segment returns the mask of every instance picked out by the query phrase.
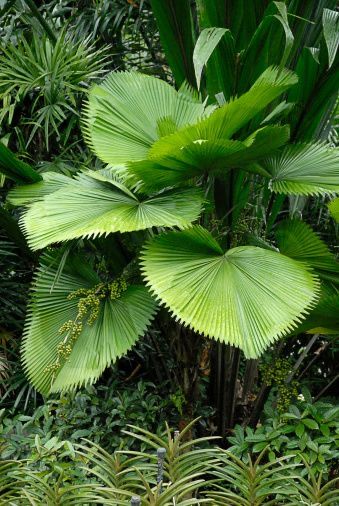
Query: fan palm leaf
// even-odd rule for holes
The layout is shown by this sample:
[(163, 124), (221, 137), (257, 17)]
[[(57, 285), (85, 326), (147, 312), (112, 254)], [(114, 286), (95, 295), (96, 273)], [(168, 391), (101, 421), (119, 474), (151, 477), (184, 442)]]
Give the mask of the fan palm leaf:
[(44, 182), (29, 187), (17, 188), (10, 194), (9, 199), (12, 203), (19, 204), (32, 202), (21, 218), (21, 224), (26, 234), (29, 245), (34, 249), (42, 248), (52, 243), (78, 238), (93, 237), (114, 232), (127, 232), (145, 229), (155, 226), (161, 226), (185, 228), (198, 218), (202, 208), (203, 198), (202, 193), (197, 189), (189, 189), (185, 188), (163, 192), (150, 197), (133, 194), (127, 187), (114, 180), (94, 172), (81, 173), (73, 179), (58, 175), (50, 174), (46, 176)]
[(68, 296), (79, 289), (93, 289), (100, 281), (98, 276), (80, 257), (69, 254), (62, 273), (56, 278), (59, 258), (57, 254), (46, 253), (42, 257), (35, 281), (25, 327), (23, 350), (23, 363), (29, 379), (40, 392), (45, 393), (52, 391), (66, 390), (97, 379), (108, 365), (127, 352), (144, 333), (155, 312), (156, 305), (146, 288), (140, 285), (131, 285), (117, 298), (113, 299), (108, 296), (101, 300), (96, 320), (91, 324), (85, 323), (73, 346), (69, 357), (62, 361), (59, 368), (53, 372), (49, 366), (56, 363), (58, 356), (58, 345), (65, 341), (64, 334), (58, 331), (66, 322), (75, 320), (78, 310), (78, 299)]
[(102, 84), (91, 89), (87, 106), (85, 107), (84, 124), (85, 137), (92, 148), (101, 159), (107, 163), (114, 164), (123, 163), (127, 161), (143, 159), (151, 146), (164, 132), (171, 133), (184, 126), (194, 123), (204, 116), (212, 111), (211, 107), (205, 107), (196, 94), (188, 92), (187, 86), (177, 92), (171, 85), (154, 77), (135, 72), (113, 72), (105, 79)]
[(298, 327), (297, 332), (299, 334), (306, 332), (311, 334), (338, 335), (339, 331), (339, 297), (338, 293), (333, 295), (322, 295), (317, 305), (316, 306), (307, 317), (305, 321)]
[(319, 276), (339, 282), (339, 264), (336, 260), (334, 255), (330, 252), (327, 246), (313, 230), (308, 224), (300, 220), (295, 219), (293, 220), (286, 220), (279, 225), (275, 233), (280, 252), (285, 255), (308, 264), (316, 271)]
[(280, 153), (271, 156), (260, 162), (261, 167), (271, 175), (270, 187), (272, 191), (285, 194), (312, 195), (339, 191), (339, 162), (338, 149), (331, 149), (326, 145), (317, 143), (315, 144), (306, 143), (286, 146)]
[[(231, 140), (196, 140), (183, 146), (179, 137), (169, 137), (169, 144), (165, 143), (166, 138), (155, 143), (150, 150), (148, 159), (128, 163), (128, 171), (134, 175), (134, 181), (143, 180), (143, 189), (152, 190), (167, 186), (177, 185), (197, 176), (207, 173), (216, 173), (221, 176), (227, 174), (229, 168), (246, 167), (251, 163), (261, 159), (286, 143), (289, 138), (289, 128), (285, 126), (267, 126), (256, 131), (249, 137), (243, 141)], [(254, 172), (261, 171), (257, 165)], [(262, 171), (263, 175), (269, 176), (268, 172)]]
[(306, 265), (275, 252), (251, 246), (234, 248), (225, 253), (209, 232), (198, 225), (186, 231), (163, 234), (152, 239), (145, 248), (142, 255), (142, 269), (147, 283), (156, 296), (173, 312), (174, 317), (198, 332), (241, 348), (247, 358), (256, 358), (272, 342), (294, 328), (304, 317), (317, 298), (318, 282)]

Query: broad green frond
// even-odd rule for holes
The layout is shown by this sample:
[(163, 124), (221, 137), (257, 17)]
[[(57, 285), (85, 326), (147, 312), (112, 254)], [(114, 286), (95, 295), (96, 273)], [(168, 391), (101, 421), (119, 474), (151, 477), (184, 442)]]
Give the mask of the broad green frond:
[(330, 202), (329, 207), (328, 205), (331, 214), (336, 221), (339, 222), (339, 197)]
[(271, 176), (270, 187), (274, 192), (290, 194), (314, 195), (329, 192), (334, 192), (339, 191), (339, 158), (337, 149), (331, 149), (327, 146), (323, 144), (307, 144), (288, 145), (279, 153), (271, 156), (263, 160), (260, 164)]
[[(269, 153), (273, 152), (287, 142), (289, 138), (289, 128), (285, 126), (266, 126), (256, 131), (249, 137), (243, 141), (229, 140), (198, 140), (182, 146), (182, 141), (176, 137), (177, 147), (170, 141), (171, 150), (169, 151), (164, 142), (155, 143), (151, 149), (149, 159), (128, 163), (128, 171), (135, 176), (131, 178), (136, 182), (142, 179), (143, 183), (142, 188), (150, 191), (161, 187), (178, 185), (194, 177), (200, 176), (206, 173), (216, 173), (220, 176), (225, 175), (229, 169), (241, 167), (251, 169), (250, 163), (258, 161)], [(263, 175), (269, 176), (268, 172), (262, 171)], [(255, 171), (259, 170), (257, 165)]]
[(89, 95), (88, 103), (85, 108), (84, 123), (84, 131), (86, 139), (99, 158), (110, 164), (117, 164), (145, 158), (150, 147), (161, 135), (172, 133), (178, 129), (195, 122), (211, 112), (211, 107), (205, 108), (204, 104), (196, 97), (186, 91), (177, 92), (174, 87), (163, 81), (154, 77), (135, 72), (113, 72), (98, 86), (93, 87)]
[(305, 262), (315, 269), (319, 275), (333, 274), (339, 275), (339, 264), (335, 259), (334, 255), (330, 252), (327, 246), (312, 229), (309, 225), (302, 221), (298, 220), (286, 220), (279, 225), (275, 233), (280, 252), (285, 255), (300, 261)]
[(281, 69), (270, 67), (260, 76), (250, 89), (250, 90), (239, 97), (233, 99), (214, 111), (210, 116), (200, 121), (196, 124), (183, 128), (170, 136), (165, 137), (158, 141), (157, 146), (157, 154), (161, 153), (166, 153), (170, 150), (172, 146), (178, 147), (181, 141), (181, 146), (185, 145), (198, 140), (224, 140), (230, 138), (269, 104), (279, 96), (291, 86), (297, 82), (297, 78), (295, 74), (285, 69)]
[(79, 298), (68, 299), (69, 294), (82, 288), (87, 289), (95, 287), (101, 280), (80, 257), (69, 255), (63, 271), (56, 281), (55, 277), (60, 258), (56, 255), (44, 254), (37, 272), (25, 327), (23, 349), (23, 360), (24, 368), (31, 382), (42, 393), (65, 390), (96, 380), (108, 365), (127, 352), (144, 333), (155, 312), (155, 303), (144, 286), (130, 285), (117, 299), (112, 299), (108, 296), (101, 301), (97, 319), (92, 324), (84, 323), (83, 329), (73, 345), (69, 357), (61, 363), (54, 376), (48, 368), (57, 361), (57, 346), (65, 339), (65, 334), (58, 333), (61, 326), (77, 316)]
[(225, 253), (209, 232), (198, 225), (184, 232), (170, 232), (156, 237), (149, 242), (142, 255), (142, 269), (146, 280), (151, 290), (173, 313), (174, 317), (198, 332), (241, 348), (247, 358), (257, 358), (269, 344), (291, 330), (303, 319), (317, 298), (318, 282), (316, 278), (303, 263), (296, 261), (278, 253), (251, 246), (234, 248)]
[(163, 192), (157, 194), (150, 197), (141, 198), (134, 194), (126, 187), (117, 181), (88, 172), (81, 173), (67, 185), (62, 184), (62, 188), (50, 193), (53, 180), (58, 186), (59, 176), (54, 180), (54, 176), (50, 175), (46, 184), (47, 188), (41, 187), (21, 192), (20, 189), (16, 189), (12, 200), (19, 201), (27, 200), (30, 194), (36, 201), (31, 204), (23, 215), (20, 222), (31, 248), (36, 249), (42, 248), (52, 243), (69, 240), (77, 238), (94, 237), (115, 232), (128, 232), (150, 228), (154, 226), (163, 227), (176, 227), (185, 228), (197, 219), (202, 208), (203, 196), (198, 189), (181, 189)]

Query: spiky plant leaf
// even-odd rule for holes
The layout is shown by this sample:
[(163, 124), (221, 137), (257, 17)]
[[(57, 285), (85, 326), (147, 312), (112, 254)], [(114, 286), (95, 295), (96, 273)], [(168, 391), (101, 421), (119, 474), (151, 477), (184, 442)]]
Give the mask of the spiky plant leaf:
[[(150, 151), (149, 158), (141, 161), (132, 162), (128, 164), (128, 169), (134, 176), (135, 181), (143, 180), (143, 188), (150, 191), (158, 188), (180, 184), (192, 178), (207, 173), (213, 173), (224, 177), (230, 168), (242, 167), (252, 171), (251, 164), (273, 152), (287, 142), (289, 138), (289, 128), (285, 126), (266, 126), (256, 131), (243, 141), (231, 140), (197, 140), (183, 146), (181, 140), (175, 136), (171, 136), (154, 144)], [(260, 167), (256, 165), (255, 172), (260, 171)], [(262, 174), (268, 177), (268, 173), (262, 170)], [(169, 139), (166, 145), (165, 139)]]
[(182, 189), (163, 192), (151, 197), (134, 195), (127, 187), (113, 180), (91, 172), (78, 174), (74, 179), (68, 179), (68, 184), (57, 175), (50, 174), (47, 180), (31, 187), (18, 188), (9, 196), (13, 203), (27, 203), (29, 198), (33, 201), (21, 218), (21, 224), (27, 237), (28, 242), (32, 249), (42, 248), (52, 243), (83, 237), (93, 237), (114, 232), (127, 232), (149, 228), (153, 226), (164, 226), (185, 228), (198, 217), (202, 207), (203, 197), (198, 189)]
[(305, 265), (278, 253), (255, 247), (238, 247), (230, 250), (225, 253), (209, 232), (198, 225), (184, 232), (170, 232), (156, 237), (149, 242), (142, 255), (142, 269), (147, 282), (153, 292), (173, 313), (175, 317), (198, 332), (241, 348), (247, 358), (256, 358), (272, 342), (294, 328), (297, 323), (301, 321), (316, 299), (318, 290), (318, 281)]
[(164, 134), (164, 125), (166, 134), (174, 133), (177, 129), (196, 122), (211, 111), (210, 107), (206, 108), (197, 96), (179, 91), (167, 83), (154, 77), (135, 72), (113, 72), (98, 86), (93, 87), (90, 92), (87, 106), (85, 107), (84, 126), (85, 137), (96, 154), (106, 163), (117, 164), (145, 158), (151, 145)]
[(328, 205), (331, 214), (336, 221), (339, 222), (339, 197), (330, 202), (329, 207)]
[(24, 368), (30, 380), (39, 391), (46, 394), (50, 391), (66, 390), (87, 383), (95, 381), (109, 364), (127, 352), (144, 333), (155, 312), (155, 303), (144, 286), (130, 285), (117, 299), (105, 298), (101, 301), (98, 316), (92, 325), (85, 322), (82, 331), (73, 346), (69, 358), (62, 362), (60, 368), (54, 373), (45, 369), (57, 360), (57, 347), (64, 339), (65, 335), (59, 333), (59, 329), (65, 322), (76, 319), (79, 298), (69, 299), (67, 295), (81, 288), (89, 289), (97, 285), (100, 281), (97, 274), (79, 257), (69, 253), (63, 271), (55, 282), (59, 257), (55, 254), (46, 253), (42, 256), (33, 287), (24, 334), (23, 351), (23, 360)]
[(270, 187), (272, 191), (280, 193), (293, 194), (313, 195), (322, 193), (339, 191), (339, 163), (338, 150), (329, 148), (323, 144), (314, 144), (306, 143), (286, 146), (280, 153), (271, 156), (265, 159), (260, 162), (261, 167), (271, 175)]

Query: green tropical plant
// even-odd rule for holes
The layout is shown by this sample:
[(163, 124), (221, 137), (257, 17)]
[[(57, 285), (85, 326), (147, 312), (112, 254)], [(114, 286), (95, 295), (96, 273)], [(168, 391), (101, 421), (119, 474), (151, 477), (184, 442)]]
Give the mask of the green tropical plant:
[[(200, 84), (201, 94), (213, 103), (215, 97), (220, 105), (247, 91), (253, 83), (271, 64), (295, 70), (298, 77), (298, 84), (290, 88), (280, 101), (276, 101), (246, 127), (236, 136), (241, 140), (258, 126), (267, 126), (277, 122), (290, 124), (290, 137), (294, 143), (309, 143), (315, 140), (327, 141), (329, 135), (333, 146), (333, 132), (332, 121), (336, 123), (337, 77), (338, 68), (336, 24), (338, 15), (335, 0), (321, 0), (315, 4), (296, 1), (277, 2), (269, 1), (238, 2), (218, 0), (211, 2), (204, 0), (189, 1), (171, 0), (165, 4), (160, 0), (150, 0), (158, 23), (162, 45), (178, 87), (185, 79), (193, 85)], [(304, 209), (304, 217), (315, 224), (323, 215), (324, 198), (286, 196), (285, 183), (289, 185), (289, 192), (293, 189), (312, 192), (313, 182), (309, 187), (305, 180), (300, 187), (292, 167), (296, 161), (300, 171), (307, 158), (310, 148), (301, 145), (286, 149), (288, 183), (277, 180), (271, 184), (284, 193), (274, 195), (254, 176), (250, 176), (242, 171), (231, 171), (227, 178), (216, 178), (211, 185), (211, 192), (215, 198), (217, 218), (224, 221), (218, 227), (224, 237), (228, 229), (229, 245), (234, 237), (238, 243), (239, 232), (246, 228), (263, 238), (268, 237), (276, 221), (290, 208), (291, 216), (296, 208)], [(231, 347), (216, 344), (212, 367), (213, 380), (216, 386), (216, 404), (220, 414), (218, 424), (222, 433), (233, 424), (237, 403), (236, 390), (237, 380), (251, 380), (244, 388), (250, 392), (253, 385), (253, 373), (257, 368), (251, 360), (247, 362), (243, 377), (242, 359), (237, 351)], [(270, 171), (279, 170), (276, 164), (279, 154), (273, 161)], [(262, 405), (259, 397), (258, 414)], [(313, 152), (317, 157), (318, 145)], [(326, 232), (320, 225), (319, 231)]]
[[(97, 50), (88, 38), (78, 43), (73, 36), (64, 29), (56, 37), (54, 41), (50, 39), (48, 35), (42, 35), (34, 31), (30, 40), (24, 34), (19, 41), (8, 43), (0, 48), (0, 98), (2, 102), (2, 109), (0, 120), (3, 128), (7, 122), (9, 129), (19, 129), (24, 140), (24, 150), (35, 138), (35, 149), (50, 151), (50, 142), (52, 137), (65, 144), (69, 141), (73, 129), (77, 127), (79, 99), (90, 81), (102, 74), (104, 70), (105, 58), (107, 51), (105, 47)], [(15, 113), (19, 108), (22, 112), (18, 125)], [(45, 145), (42, 147), (41, 136), (43, 136)]]
[[(153, 324), (172, 339), (173, 334), (183, 347), (199, 351), (200, 334), (218, 340), (217, 378), (230, 390), (222, 404), (229, 413), (222, 423), (232, 425), (235, 406), (234, 391), (239, 368), (241, 348), (247, 359), (254, 359), (281, 337), (324, 327), (323, 320), (328, 312), (328, 295), (336, 308), (337, 263), (325, 245), (320, 245), (304, 224), (287, 223), (276, 230), (274, 224), (286, 199), (332, 194), (339, 190), (338, 151), (324, 142), (323, 133), (332, 113), (336, 70), (332, 2), (322, 2), (317, 12), (309, 8), (300, 17), (300, 3), (254, 2), (253, 15), (241, 28), (233, 21), (245, 4), (196, 2), (200, 35), (195, 32), (190, 2), (172, 0), (167, 4), (153, 0), (152, 5), (159, 26), (161, 39), (178, 88), (159, 79), (135, 72), (115, 72), (91, 89), (83, 117), (84, 140), (107, 167), (96, 171), (85, 168), (74, 177), (54, 172), (29, 177), (33, 184), (19, 186), (10, 192), (9, 203), (25, 207), (19, 221), (32, 249), (51, 248), (43, 257), (34, 283), (24, 339), (24, 366), (31, 381), (44, 393), (68, 389), (96, 380), (108, 365), (123, 354), (143, 335), (156, 311), (155, 299), (172, 313), (172, 320), (162, 313)], [(198, 359), (191, 354), (182, 390), (187, 401), (192, 400)], [(28, 172), (11, 158), (12, 165), (5, 161), (6, 174), (15, 178)], [(259, 195), (255, 235), (249, 222), (249, 207), (257, 205), (253, 195)], [(300, 233), (307, 242), (307, 252), (292, 245)], [(220, 368), (228, 361), (228, 380), (223, 382)], [(100, 251), (100, 261), (93, 259), (92, 250)], [(331, 322), (331, 332), (336, 328), (336, 321)], [(310, 71), (313, 78), (304, 85)], [(59, 243), (69, 241), (59, 250)], [(324, 103), (330, 97), (331, 107)]]
[(197, 498), (198, 491), (202, 486), (206, 487), (210, 481), (202, 479), (215, 461), (218, 450), (205, 445), (218, 438), (212, 437), (206, 437), (195, 439), (190, 439), (192, 428), (197, 420), (194, 420), (180, 432), (173, 433), (166, 424), (166, 431), (161, 434), (154, 434), (140, 427), (130, 425), (128, 430), (123, 431), (125, 435), (132, 437), (142, 445), (142, 451), (123, 450), (111, 455), (98, 446), (87, 442), (86, 446), (78, 445), (78, 453), (88, 461), (87, 471), (95, 476), (104, 487), (97, 488), (96, 492), (106, 504), (117, 504), (113, 501), (123, 501), (126, 496), (139, 495), (143, 505), (168, 505), (174, 502), (182, 506), (210, 502), (210, 499)]
[(189, 439), (194, 421), (181, 432), (168, 429), (163, 434), (153, 434), (143, 428), (132, 426), (126, 432), (127, 437), (133, 436), (141, 445), (142, 450), (108, 452), (98, 445), (87, 440), (74, 446), (68, 441), (63, 441), (53, 438), (42, 444), (40, 438), (36, 437), (36, 454), (23, 461), (3, 461), (0, 465), (0, 496), (3, 504), (48, 504), (106, 504), (128, 506), (138, 502), (144, 506), (169, 506), (173, 504), (188, 506), (195, 504), (233, 505), (244, 506), (274, 505), (319, 504), (324, 505), (335, 504), (335, 488), (338, 478), (323, 484), (322, 474), (317, 475), (305, 464), (312, 478), (309, 483), (298, 472), (303, 465), (288, 461), (288, 457), (266, 460), (266, 448), (256, 459), (249, 457), (246, 463), (230, 452), (211, 446), (211, 438)]
[[(104, 449), (112, 453), (120, 446), (122, 440), (125, 448), (134, 449), (137, 441), (132, 436), (121, 438), (122, 432), (129, 423), (141, 425), (145, 428), (159, 434), (163, 429), (164, 419), (175, 418), (176, 412), (171, 400), (160, 395), (166, 385), (157, 385), (142, 380), (125, 384), (123, 379), (115, 379), (108, 385), (89, 386), (78, 391), (68, 393), (48, 399), (45, 403), (39, 406), (31, 413), (33, 407), (29, 403), (26, 409), (18, 409), (23, 401), (21, 392), (16, 389), (17, 396), (13, 401), (13, 407), (3, 409), (0, 413), (0, 442), (1, 446), (0, 455), (2, 459), (30, 459), (34, 456), (38, 458), (39, 454), (36, 449), (36, 439), (38, 435), (42, 448), (52, 439), (56, 438), (60, 441), (68, 441), (72, 444), (78, 443), (81, 438), (86, 438), (99, 445)], [(2, 399), (2, 406), (10, 406), (10, 397), (7, 393)], [(7, 383), (13, 384), (14, 379)]]
[(335, 468), (339, 457), (338, 448), (338, 409), (335, 405), (319, 401), (314, 403), (298, 400), (298, 404), (292, 404), (287, 412), (277, 416), (274, 406), (265, 406), (265, 419), (262, 425), (254, 430), (250, 427), (244, 428), (238, 425), (234, 428), (234, 434), (227, 439), (231, 445), (229, 451), (246, 462), (249, 454), (258, 454), (266, 447), (269, 461), (273, 461), (283, 456), (288, 457), (289, 461), (299, 464), (305, 461), (309, 467), (304, 466), (299, 473), (306, 478), (310, 468), (318, 476), (320, 471), (326, 479)]
[(214, 485), (216, 491), (209, 491), (208, 496), (212, 498), (214, 504), (221, 506), (227, 504), (237, 506), (258, 506), (263, 505), (267, 506), (279, 504), (286, 504), (283, 497), (289, 495), (289, 484), (298, 478), (295, 464), (290, 464), (286, 462), (286, 457), (282, 457), (274, 460), (268, 463), (264, 463), (263, 459), (266, 453), (265, 448), (255, 460), (248, 458), (248, 463), (246, 464), (237, 457), (228, 451), (220, 450), (219, 460), (220, 464), (214, 468), (213, 474), (218, 480)]
[(301, 503), (309, 506), (316, 504), (320, 506), (336, 506), (338, 503), (338, 483), (339, 479), (338, 477), (324, 482), (322, 472), (317, 476), (312, 470), (309, 465), (305, 462), (307, 468), (310, 476), (310, 480), (303, 478), (301, 478), (291, 485), (291, 497), (287, 503), (292, 506), (299, 506)]
[[(339, 188), (335, 153), (320, 146), (292, 146), (266, 158), (288, 140), (288, 128), (279, 126), (268, 126), (255, 131), (243, 141), (229, 138), (297, 80), (292, 73), (272, 68), (264, 72), (247, 93), (215, 110), (205, 109), (198, 96), (187, 87), (177, 92), (169, 85), (157, 79), (132, 73), (111, 74), (101, 86), (93, 87), (86, 113), (86, 137), (105, 162), (119, 167), (99, 172), (88, 171), (72, 179), (52, 173), (43, 175), (43, 181), (31, 186), (18, 187), (10, 193), (10, 203), (29, 206), (21, 221), (30, 245), (35, 248), (70, 239), (92, 237), (113, 232), (130, 232), (153, 227), (173, 227), (186, 228), (197, 219), (202, 209), (202, 191), (191, 187), (197, 184), (206, 191), (213, 173), (226, 176), (234, 165), (271, 179), (271, 191), (310, 193)], [(160, 301), (172, 311), (175, 317), (197, 332), (240, 347), (248, 358), (257, 357), (271, 343), (297, 325), (317, 299), (318, 281), (307, 265), (274, 251), (252, 246), (240, 246), (225, 250), (206, 228), (196, 225), (186, 230), (155, 235), (145, 246), (141, 255), (142, 272), (145, 280)], [(100, 278), (86, 269), (87, 283), (72, 275), (71, 269), (65, 270), (68, 261), (81, 270), (81, 261), (68, 259), (52, 290), (53, 280), (61, 257), (44, 255), (36, 284), (25, 336), (24, 359), (30, 379), (43, 391), (64, 389), (95, 380), (108, 364), (132, 345), (131, 337), (122, 347), (123, 329), (128, 323), (122, 320), (115, 332), (115, 344), (108, 341), (113, 321), (107, 311), (112, 304), (107, 286), (99, 290)], [(101, 308), (99, 320), (93, 327), (75, 315), (76, 300), (79, 296), (78, 309), (84, 301), (85, 290), (90, 288), (90, 277), (94, 292), (107, 301)], [(140, 324), (133, 341), (143, 332), (152, 315), (151, 306), (146, 306), (146, 290), (141, 288), (140, 309), (144, 313), (145, 323)], [(84, 324), (78, 338), (73, 327), (57, 333), (68, 320)], [(289, 179), (288, 168), (296, 156), (301, 161), (305, 155), (307, 163), (294, 166), (294, 180)], [(58, 350), (60, 343), (70, 346), (66, 360), (61, 360)], [(213, 199), (208, 195), (210, 211), (203, 215), (203, 221), (212, 213)], [(53, 336), (53, 345), (42, 345), (47, 335)], [(132, 90), (140, 93), (137, 108), (130, 101), (138, 96)], [(131, 288), (118, 297), (119, 307)], [(100, 343), (95, 350), (90, 346), (91, 338)], [(36, 310), (40, 314), (43, 307), (46, 317), (36, 319)], [(319, 160), (323, 160), (324, 171), (319, 175)], [(316, 180), (312, 175), (313, 160), (317, 173)], [(274, 278), (266, 275), (268, 270), (275, 273)]]

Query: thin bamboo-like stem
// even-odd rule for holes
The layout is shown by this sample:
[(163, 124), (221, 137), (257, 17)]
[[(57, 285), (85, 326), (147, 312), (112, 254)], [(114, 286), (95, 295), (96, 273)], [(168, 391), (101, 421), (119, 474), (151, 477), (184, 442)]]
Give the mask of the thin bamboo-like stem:
[(339, 379), (339, 373), (325, 386), (315, 398), (314, 401), (315, 401), (319, 400), (326, 391)]
[(319, 336), (319, 334), (314, 334), (308, 343), (304, 350), (300, 355), (298, 359), (294, 365), (292, 370), (288, 376), (286, 380), (286, 384), (289, 384), (292, 380), (300, 366), (306, 357), (308, 353)]

